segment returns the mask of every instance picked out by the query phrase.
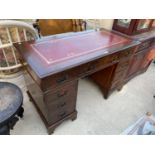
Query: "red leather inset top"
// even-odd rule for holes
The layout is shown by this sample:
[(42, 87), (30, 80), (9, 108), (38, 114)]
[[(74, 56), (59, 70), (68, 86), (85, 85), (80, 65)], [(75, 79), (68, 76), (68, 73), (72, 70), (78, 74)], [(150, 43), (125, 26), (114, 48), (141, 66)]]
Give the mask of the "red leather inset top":
[(100, 31), (98, 32), (88, 33), (80, 35), (71, 36), (59, 39), (54, 39), (48, 40), (41, 42), (33, 44), (31, 44), (31, 47), (36, 54), (46, 63), (51, 65), (59, 62), (73, 58), (94, 52), (98, 50), (100, 50), (117, 45), (125, 44), (129, 42), (131, 40), (129, 40), (124, 37), (122, 37), (106, 31)]

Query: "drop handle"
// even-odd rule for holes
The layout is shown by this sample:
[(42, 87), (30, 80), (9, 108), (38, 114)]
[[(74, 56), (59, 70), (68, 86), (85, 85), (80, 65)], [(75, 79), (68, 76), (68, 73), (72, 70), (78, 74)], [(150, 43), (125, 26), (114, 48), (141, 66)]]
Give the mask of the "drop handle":
[(126, 56), (130, 55), (130, 50), (126, 52), (125, 55)]
[(55, 81), (60, 84), (61, 83), (62, 83), (68, 79), (68, 75), (63, 75), (65, 76), (60, 77)]
[(66, 104), (66, 102), (64, 102), (60, 104), (59, 103), (58, 108), (61, 108), (65, 106)]
[(58, 92), (57, 95), (58, 98), (62, 97), (66, 95), (68, 91), (66, 90), (67, 91)]
[(112, 59), (112, 63), (118, 62), (118, 57), (113, 57)]
[(96, 68), (96, 64), (92, 64), (88, 67), (88, 71), (92, 70)]
[(61, 117), (64, 117), (66, 114), (66, 112), (64, 112), (58, 115)]

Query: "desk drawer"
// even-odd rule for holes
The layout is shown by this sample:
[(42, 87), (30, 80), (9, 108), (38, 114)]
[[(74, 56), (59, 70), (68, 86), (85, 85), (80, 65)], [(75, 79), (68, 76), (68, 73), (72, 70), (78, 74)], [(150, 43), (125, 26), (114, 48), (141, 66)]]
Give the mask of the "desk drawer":
[(119, 61), (119, 54), (117, 53), (115, 54), (113, 54), (105, 57), (98, 60), (98, 65), (99, 67), (106, 66), (110, 64), (115, 63)]
[(134, 53), (135, 49), (135, 47), (131, 48), (125, 50), (120, 53), (120, 57), (121, 59), (124, 58), (130, 57), (130, 55), (132, 55)]
[(70, 82), (66, 82), (68, 83), (61, 85), (63, 86), (58, 87), (54, 90), (49, 91), (51, 92), (45, 93), (44, 94), (44, 103), (45, 103), (48, 110), (48, 123), (51, 124), (56, 122), (64, 118), (68, 115), (75, 111), (76, 106), (77, 90), (78, 85), (78, 81), (74, 81)]
[(107, 64), (105, 65), (113, 63), (118, 62), (119, 58), (119, 54), (112, 54), (114, 55), (110, 55), (103, 58), (99, 59), (99, 63), (100, 65)]
[(47, 104), (48, 106), (48, 108), (50, 112), (50, 113), (54, 114), (57, 113), (61, 112), (60, 113), (67, 110), (69, 113), (73, 111), (75, 109), (76, 103), (76, 96), (71, 96), (69, 97), (65, 97), (62, 99), (52, 101)]
[(114, 64), (118, 63), (120, 59), (119, 56), (119, 54), (117, 53), (110, 55), (103, 58), (99, 59), (98, 63), (100, 67), (100, 68), (104, 68)]
[(111, 55), (107, 57), (107, 62), (110, 63), (114, 63), (119, 61), (119, 54), (117, 53), (112, 55)]
[(60, 86), (65, 83), (71, 81), (76, 80), (74, 79), (78, 79), (78, 73), (79, 67), (78, 67), (65, 71), (63, 71), (63, 72), (52, 75), (43, 79), (42, 84), (41, 86), (43, 91), (46, 91), (54, 88), (58, 86)]
[(143, 42), (140, 44), (138, 49), (137, 52), (141, 50), (145, 49), (151, 46), (151, 40), (149, 40), (144, 42)]
[(68, 115), (75, 111), (76, 105), (76, 98), (72, 97), (73, 98), (69, 98), (65, 97), (64, 99), (58, 100), (53, 101), (53, 103), (48, 103), (49, 115), (49, 122), (52, 123), (53, 123), (64, 118)]
[(80, 69), (78, 75), (79, 73), (79, 77), (83, 77), (87, 75), (92, 73), (97, 70), (99, 66), (98, 65), (98, 60), (94, 61), (93, 61), (80, 66)]
[(119, 55), (117, 54), (112, 54), (114, 55), (110, 55), (99, 59), (88, 63), (80, 66), (80, 71), (79, 76), (81, 77), (95, 72), (96, 71), (97, 71), (109, 65), (110, 64), (115, 63), (119, 61)]
[(64, 100), (62, 99), (69, 97), (67, 98), (72, 97), (77, 95), (77, 91), (78, 83), (77, 81), (72, 81), (74, 82), (70, 82), (67, 84), (62, 85), (59, 89), (59, 87), (57, 88), (55, 89), (57, 90), (51, 91), (49, 92), (44, 94), (44, 102), (47, 104), (52, 103), (52, 101), (59, 100)]

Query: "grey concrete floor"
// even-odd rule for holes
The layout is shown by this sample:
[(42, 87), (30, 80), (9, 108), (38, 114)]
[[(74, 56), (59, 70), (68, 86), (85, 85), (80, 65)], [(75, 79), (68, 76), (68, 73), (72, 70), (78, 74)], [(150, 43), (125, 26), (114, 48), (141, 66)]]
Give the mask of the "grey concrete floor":
[[(151, 112), (155, 114), (155, 100), (152, 95), (155, 95), (155, 65), (152, 63), (147, 72), (135, 78), (126, 84), (120, 92), (115, 91), (107, 100), (104, 99), (98, 87), (93, 82), (86, 78), (79, 81), (77, 103), (77, 107), (78, 115), (77, 119), (73, 122), (69, 120), (64, 122), (55, 130), (54, 135), (111, 135), (120, 134), (128, 127), (147, 112)], [(26, 93), (26, 89), (23, 77), (22, 75), (15, 78), (2, 80), (0, 81), (9, 81), (14, 83), (18, 85), (22, 88), (24, 95), (24, 107), (25, 111), (24, 114), (24, 118), (17, 122), (15, 128), (11, 132), (12, 135), (46, 135), (47, 133), (46, 129), (41, 119), (32, 103), (29, 100)]]

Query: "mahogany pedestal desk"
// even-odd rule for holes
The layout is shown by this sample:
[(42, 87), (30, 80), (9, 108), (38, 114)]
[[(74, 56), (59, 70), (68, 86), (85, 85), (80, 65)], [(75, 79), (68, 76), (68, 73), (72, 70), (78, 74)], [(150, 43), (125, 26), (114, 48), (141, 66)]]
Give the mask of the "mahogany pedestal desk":
[(139, 41), (134, 41), (124, 36), (111, 31), (103, 30), (98, 31), (88, 31), (76, 33), (71, 33), (63, 35), (57, 35), (36, 41), (24, 42), (21, 44), (15, 44), (15, 46), (22, 56), (23, 60), (27, 62), (26, 69), (29, 74), (25, 78), (27, 82), (28, 94), (30, 98), (36, 106), (40, 115), (42, 118), (48, 130), (49, 134), (53, 132), (56, 127), (66, 119), (70, 119), (74, 120), (77, 116), (76, 106), (76, 102), (78, 83), (78, 79), (83, 77), (90, 76), (98, 85), (101, 89), (105, 99), (114, 90), (121, 89), (124, 83), (124, 78), (129, 65), (130, 60), (133, 54), (136, 50), (139, 44)]

